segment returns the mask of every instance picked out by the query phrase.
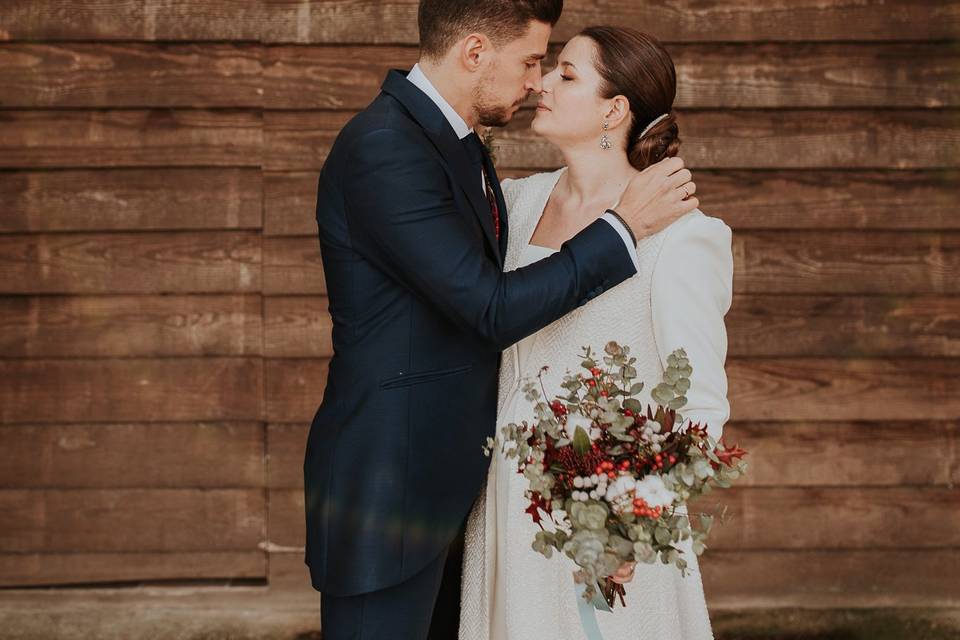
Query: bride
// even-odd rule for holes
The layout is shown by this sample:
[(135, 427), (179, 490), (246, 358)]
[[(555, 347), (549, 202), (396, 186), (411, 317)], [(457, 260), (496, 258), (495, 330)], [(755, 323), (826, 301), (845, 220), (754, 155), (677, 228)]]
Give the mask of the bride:
[[(507, 208), (511, 213), (505, 270), (515, 269), (546, 257), (593, 220), (582, 217), (583, 211), (602, 211), (614, 204), (635, 172), (679, 151), (678, 127), (671, 111), (677, 87), (673, 61), (656, 39), (632, 29), (591, 26), (570, 40), (559, 55), (557, 67), (543, 78), (543, 90), (532, 128), (560, 149), (566, 166), (556, 171), (502, 182)], [(724, 365), (727, 345), (724, 321), (732, 296), (731, 230), (723, 221), (694, 210), (658, 233), (639, 241), (640, 270), (634, 277), (506, 350), (501, 365), (497, 426), (532, 418), (532, 409), (520, 389), (523, 377), (535, 377), (542, 366), (550, 366), (543, 380), (548, 393), (559, 391), (564, 372), (579, 370), (581, 346), (601, 347), (611, 339), (630, 346), (640, 380), (647, 383), (640, 402), (650, 403), (649, 390), (659, 382), (668, 353), (683, 346), (693, 367), (684, 418), (707, 423), (709, 434), (718, 439), (729, 413)], [(495, 449), (485, 489), (469, 517), (464, 556), (460, 640), (581, 640), (586, 637), (579, 618), (572, 575), (575, 565), (561, 553), (548, 560), (531, 548), (537, 527), (525, 512), (525, 478)], [(684, 578), (672, 564), (638, 564), (627, 587), (626, 607), (596, 615), (605, 640), (700, 640), (713, 638), (697, 560), (687, 539), (684, 551), (691, 571)]]

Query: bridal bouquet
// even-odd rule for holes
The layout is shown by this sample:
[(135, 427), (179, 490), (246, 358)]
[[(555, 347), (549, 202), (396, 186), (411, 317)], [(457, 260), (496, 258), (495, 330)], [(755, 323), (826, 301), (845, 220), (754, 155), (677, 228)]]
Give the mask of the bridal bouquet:
[(624, 606), (623, 568), (639, 562), (673, 564), (686, 576), (687, 562), (678, 542), (690, 539), (694, 554), (702, 554), (714, 516), (699, 513), (699, 527), (694, 528), (681, 506), (716, 487), (727, 487), (746, 470), (745, 450), (714, 441), (703, 425), (690, 423), (685, 429), (679, 411), (685, 404), (692, 368), (684, 350), (678, 349), (669, 356), (662, 380), (650, 395), (660, 406), (644, 408), (636, 397), (645, 386), (635, 380), (637, 373), (628, 347), (608, 342), (600, 366), (589, 346), (583, 350), (582, 372), (565, 376), (562, 386), (566, 393), (548, 402), (540, 374), (540, 388), (531, 380), (524, 385), (527, 400), (534, 404), (534, 421), (507, 425), (497, 439), (488, 439), (485, 454), (489, 455), (497, 445), (507, 458), (516, 460), (518, 471), (527, 479), (528, 514), (541, 528), (531, 546), (549, 559), (555, 549), (564, 553), (579, 567), (575, 577), (585, 598), (597, 608), (609, 610), (618, 598)]

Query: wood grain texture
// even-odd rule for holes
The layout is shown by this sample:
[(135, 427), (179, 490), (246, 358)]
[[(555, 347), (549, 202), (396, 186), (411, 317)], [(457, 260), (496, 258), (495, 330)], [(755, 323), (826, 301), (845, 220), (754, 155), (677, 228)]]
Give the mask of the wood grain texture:
[[(900, 359), (805, 358), (729, 358), (726, 365), (732, 421), (782, 421), (853, 420), (876, 421), (924, 419), (933, 420), (954, 420), (960, 413), (960, 360), (947, 358)], [(266, 386), (267, 420), (273, 422), (306, 422), (311, 420), (322, 398), (327, 369), (327, 359), (277, 359), (266, 361)]]
[[(904, 110), (878, 111), (854, 110), (821, 112), (815, 111), (775, 110), (770, 111), (731, 110), (727, 111), (679, 111), (677, 117), (682, 141), (681, 154), (693, 169), (857, 169), (862, 168), (897, 169), (956, 168), (960, 155), (960, 132), (954, 112), (929, 110), (924, 111)], [(529, 111), (520, 111), (500, 136), (495, 137), (499, 165), (511, 168), (559, 166), (562, 161), (558, 151), (529, 128), (534, 114)]]
[[(733, 304), (726, 318), (729, 356), (812, 356), (835, 357), (917, 356), (960, 357), (960, 297), (928, 296), (882, 296), (739, 294), (734, 297)], [(330, 333), (332, 326), (326, 297), (310, 296), (267, 297), (264, 302), (264, 336), (265, 354), (269, 357), (300, 358), (330, 357), (333, 353)]]
[(319, 243), (316, 237), (310, 238), (292, 237), (294, 238), (265, 238), (263, 242), (263, 291), (265, 295), (296, 294), (303, 293), (321, 295), (326, 295), (326, 285), (320, 251)]
[(261, 114), (251, 111), (227, 111), (155, 109), (151, 110), (18, 110), (0, 111), (0, 168), (143, 167), (193, 166), (260, 166), (263, 145)]
[(960, 359), (882, 359), (771, 358), (767, 359), (728, 359), (726, 369), (730, 387), (731, 419), (740, 421), (891, 420), (955, 420), (960, 414)]
[[(614, 24), (641, 28), (665, 41), (703, 41), (712, 42), (770, 40), (793, 41), (843, 40), (950, 40), (960, 29), (960, 11), (948, 0), (832, 0), (825, 2), (814, 0), (773, 0), (759, 4), (753, 0), (693, 0), (638, 2), (631, 0), (568, 0), (564, 5), (563, 16), (552, 34), (553, 41), (565, 41), (589, 24)], [(261, 33), (264, 41), (308, 43), (314, 42), (408, 44), (417, 43), (416, 12), (417, 3), (413, 0), (390, 0), (375, 2), (358, 2), (351, 0), (329, 0), (322, 2), (302, 2), (298, 0), (270, 0), (269, 15)]]
[[(960, 174), (953, 171), (899, 171), (763, 170), (696, 170), (694, 174), (702, 211), (719, 218), (735, 229), (960, 229), (957, 203), (960, 199)], [(266, 172), (264, 176), (264, 234), (278, 236), (313, 235), (317, 233), (315, 214), (318, 171)], [(500, 179), (523, 177), (536, 170), (498, 170)]]
[(258, 420), (262, 418), (263, 367), (260, 358), (221, 358), (208, 356), (201, 358), (146, 359), (142, 358), (59, 360), (46, 359), (0, 360), (0, 379), (5, 381), (0, 387), (0, 423), (44, 422), (61, 424), (66, 420), (77, 422), (203, 421)]
[(734, 288), (736, 293), (847, 294), (867, 293), (879, 295), (928, 294), (957, 294), (960, 290), (960, 235), (955, 232), (837, 231), (798, 231), (748, 231), (735, 233), (732, 244), (735, 265)]
[[(934, 169), (957, 167), (960, 156), (960, 131), (954, 112), (937, 110), (900, 110), (880, 111), (858, 110), (829, 111), (771, 110), (688, 111), (677, 113), (682, 142), (681, 154), (691, 168), (700, 169)], [(274, 171), (319, 170), (340, 130), (352, 116), (354, 112), (308, 111), (283, 111), (264, 113), (265, 168)], [(533, 112), (521, 109), (506, 128), (494, 135), (498, 166), (508, 169), (537, 169), (560, 166), (562, 159), (557, 149), (530, 129)]]
[(0, 429), (0, 486), (9, 489), (43, 488), (52, 489), (207, 488), (254, 488), (263, 486), (266, 472), (265, 449), (265, 427), (259, 423), (186, 423), (37, 424), (9, 424)]
[(0, 292), (21, 294), (38, 293), (112, 293), (257, 292), (261, 287), (260, 235), (252, 231), (209, 232), (192, 232), (40, 234), (0, 236)]
[(262, 22), (265, 18), (266, 3), (244, 0), (205, 0), (185, 2), (166, 0), (98, 0), (94, 3), (75, 3), (65, 4), (59, 0), (9, 0), (0, 7), (0, 40), (256, 40), (260, 38)]
[(0, 171), (0, 232), (49, 231), (222, 229), (259, 229), (262, 225), (263, 184), (259, 169), (210, 168), (150, 169)]
[(0, 489), (0, 547), (9, 552), (69, 552), (219, 551), (256, 550), (264, 535), (266, 506), (264, 492), (259, 489), (62, 489), (26, 490)]
[(270, 422), (304, 422), (312, 419), (323, 398), (327, 378), (329, 361), (325, 359), (265, 359), (264, 363), (265, 379), (265, 400), (266, 420)]
[(276, 358), (330, 357), (334, 354), (331, 333), (332, 327), (332, 319), (328, 311), (328, 302), (326, 297), (311, 296), (265, 297), (263, 309), (264, 327), (263, 341), (265, 357)]
[(316, 206), (319, 172), (312, 171), (296, 172), (272, 172), (264, 171), (263, 176), (263, 232), (265, 236), (279, 236), (310, 235), (318, 233), (316, 218)]
[(956, 576), (960, 568), (960, 553), (957, 549), (904, 550), (877, 550), (809, 551), (729, 551), (709, 550), (699, 559), (707, 601), (710, 606), (736, 608), (806, 607), (827, 608), (858, 607), (922, 607), (955, 606), (957, 601)]
[(729, 226), (739, 229), (960, 229), (957, 205), (960, 200), (960, 174), (954, 171), (927, 171), (893, 170), (881, 171), (817, 170), (813, 171), (793, 170), (754, 171), (696, 170), (695, 177), (702, 209), (710, 215), (721, 217)]
[(0, 356), (22, 358), (239, 355), (260, 355), (262, 344), (262, 302), (259, 295), (154, 295), (68, 296), (16, 296), (0, 297)]
[(267, 484), (268, 488), (303, 489), (304, 480), (303, 467), (307, 438), (310, 427), (310, 423), (272, 423), (267, 425)]
[[(779, 42), (741, 45), (719, 44), (672, 44), (667, 47), (677, 69), (678, 87), (675, 108), (774, 108), (939, 107), (956, 106), (960, 100), (958, 69), (960, 64), (955, 48), (942, 44), (804, 44)], [(264, 49), (264, 105), (273, 109), (363, 109), (378, 93), (389, 69), (409, 69), (417, 60), (419, 52), (416, 46), (275, 46)], [(555, 66), (560, 45), (552, 46), (543, 67), (545, 72)]]
[[(708, 545), (711, 549), (724, 550), (912, 548), (956, 547), (960, 540), (960, 494), (949, 488), (886, 487), (882, 488), (810, 488), (772, 487), (768, 488), (734, 488), (702, 497), (691, 504), (689, 512), (719, 514), (721, 505), (728, 507), (728, 522), (715, 522)], [(270, 542), (281, 546), (302, 547), (305, 541), (303, 516), (304, 494), (301, 489), (270, 489), (268, 530)]]
[[(735, 294), (868, 294), (879, 295), (960, 294), (960, 279), (952, 276), (960, 271), (960, 235), (956, 232), (840, 231), (778, 230), (774, 231), (739, 231), (734, 233), (732, 243), (735, 271), (733, 283)], [(264, 289), (267, 294), (325, 294), (325, 289), (318, 241), (312, 237), (267, 238), (264, 243)]]
[(759, 294), (734, 295), (732, 306), (725, 319), (728, 337), (728, 354), (738, 356), (837, 356), (860, 357), (890, 356), (909, 357), (913, 356), (960, 357), (960, 297), (924, 296), (852, 296), (848, 295), (824, 296)]
[(818, 421), (803, 422), (733, 422), (725, 425), (723, 438), (726, 443), (737, 443), (750, 452), (748, 473), (738, 481), (738, 486), (782, 486), (805, 487), (848, 486), (918, 486), (935, 485), (949, 488), (960, 482), (960, 421), (926, 422), (919, 429), (913, 421), (842, 422)]
[(218, 44), (64, 43), (23, 44), (0, 45), (0, 107), (111, 107), (244, 107), (257, 108), (263, 105), (263, 88), (260, 47), (256, 45)]
[(261, 578), (267, 576), (266, 555), (260, 551), (194, 552), (54, 553), (0, 553), (0, 584), (7, 586), (57, 586), (104, 583), (229, 578)]
[[(728, 422), (723, 428), (723, 440), (728, 444), (737, 444), (748, 450), (748, 473), (736, 482), (738, 487), (864, 487), (931, 486), (950, 487), (960, 482), (960, 421), (928, 422), (919, 430), (912, 421), (856, 421), (838, 422), (820, 419), (797, 422)], [(268, 447), (270, 454), (268, 469), (268, 485), (272, 488), (303, 489), (303, 476), (300, 468), (310, 426), (307, 422), (268, 425)]]

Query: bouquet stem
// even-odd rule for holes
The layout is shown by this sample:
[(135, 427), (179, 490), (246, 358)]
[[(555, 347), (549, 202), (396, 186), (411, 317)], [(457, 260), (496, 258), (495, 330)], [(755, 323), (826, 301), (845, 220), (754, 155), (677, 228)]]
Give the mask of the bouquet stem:
[(624, 598), (625, 594), (625, 589), (623, 585), (613, 581), (610, 577), (606, 577), (601, 587), (601, 592), (610, 607), (613, 608), (618, 596), (622, 606), (625, 606), (625, 602)]

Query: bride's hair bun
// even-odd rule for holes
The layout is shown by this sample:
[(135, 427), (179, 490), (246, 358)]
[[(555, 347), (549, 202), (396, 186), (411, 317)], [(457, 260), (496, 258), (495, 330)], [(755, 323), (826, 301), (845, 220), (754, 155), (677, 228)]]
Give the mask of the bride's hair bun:
[[(604, 26), (592, 26), (584, 29), (578, 35), (590, 38), (596, 45), (595, 67), (603, 81), (599, 92), (605, 99), (621, 95), (629, 101), (632, 118), (626, 138), (627, 157), (634, 168), (641, 170), (665, 158), (677, 155), (681, 141), (678, 126), (672, 108), (676, 93), (676, 72), (672, 59), (661, 43), (654, 37), (631, 28)], [(648, 124), (664, 113), (670, 114), (641, 136)]]
[(668, 157), (673, 157), (678, 154), (681, 141), (675, 115), (671, 112), (668, 116), (656, 124), (642, 136), (638, 135), (629, 141), (627, 150), (628, 158), (632, 166), (641, 170)]

